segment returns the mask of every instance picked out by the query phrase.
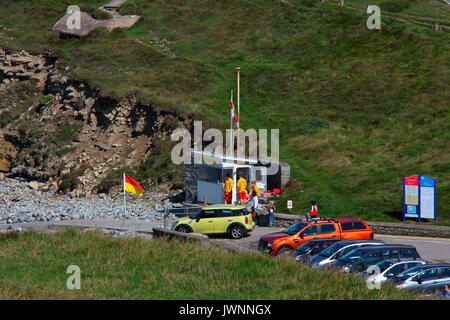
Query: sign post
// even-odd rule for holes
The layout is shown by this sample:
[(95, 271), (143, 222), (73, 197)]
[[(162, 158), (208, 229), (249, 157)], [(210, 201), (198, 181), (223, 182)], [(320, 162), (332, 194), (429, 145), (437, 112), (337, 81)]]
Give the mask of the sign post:
[(417, 176), (405, 177), (403, 179), (403, 221), (405, 221), (407, 217), (417, 218), (420, 224), (421, 218), (433, 219), (435, 224), (437, 220), (437, 185), (436, 180), (422, 175), (415, 175)]
[(287, 207), (289, 211), (293, 208), (293, 201), (292, 200), (288, 200), (287, 203)]

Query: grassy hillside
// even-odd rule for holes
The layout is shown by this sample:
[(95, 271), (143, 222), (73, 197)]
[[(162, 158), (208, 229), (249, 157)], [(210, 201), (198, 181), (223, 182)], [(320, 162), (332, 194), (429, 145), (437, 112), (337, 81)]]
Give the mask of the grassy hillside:
[[(242, 71), (241, 120), (243, 128), (279, 128), (281, 133), (281, 159), (291, 164), (293, 180), (277, 206), (284, 211), (286, 199), (294, 200), (295, 213), (302, 213), (312, 198), (317, 200), (324, 216), (355, 215), (372, 220), (397, 221), (401, 205), (401, 177), (417, 174), (438, 178), (440, 223), (450, 224), (450, 82), (450, 36), (448, 32), (433, 32), (429, 28), (393, 20), (389, 14), (382, 14), (382, 32), (367, 30), (364, 11), (350, 8), (357, 6), (363, 8), (367, 1), (347, 1), (348, 7), (342, 8), (328, 0), (323, 4), (313, 0), (274, 1), (270, 0), (237, 0), (225, 1), (203, 0), (130, 0), (121, 8), (121, 12), (141, 15), (143, 19), (131, 29), (112, 31), (99, 30), (85, 39), (61, 40), (50, 28), (72, 1), (17, 0), (4, 3), (0, 6), (0, 20), (2, 24), (0, 43), (13, 48), (54, 51), (59, 55), (61, 63), (72, 67), (70, 73), (99, 87), (107, 94), (124, 95), (130, 94), (155, 103), (158, 107), (189, 114), (208, 121), (210, 126), (225, 128), (229, 123), (229, 91), (235, 87), (235, 67), (240, 66)], [(407, 7), (395, 8), (393, 14), (421, 14), (426, 17), (450, 20), (449, 7), (437, 1), (417, 0)], [(91, 8), (102, 4), (105, 0), (78, 0), (79, 4)]]
[[(289, 259), (277, 259), (257, 254), (231, 253), (222, 248), (205, 246), (194, 243), (167, 242), (163, 240), (115, 239), (92, 233), (83, 234), (73, 230), (51, 235), (32, 233), (21, 234), (17, 239), (0, 240), (0, 299), (189, 299), (223, 299), (228, 300), (243, 299), (416, 299), (421, 298), (408, 292), (398, 290), (391, 286), (384, 287), (380, 290), (370, 290), (363, 281), (349, 275), (325, 270), (312, 270)], [(65, 272), (70, 264), (80, 266), (81, 276), (81, 290), (68, 290), (65, 283), (70, 275)]]

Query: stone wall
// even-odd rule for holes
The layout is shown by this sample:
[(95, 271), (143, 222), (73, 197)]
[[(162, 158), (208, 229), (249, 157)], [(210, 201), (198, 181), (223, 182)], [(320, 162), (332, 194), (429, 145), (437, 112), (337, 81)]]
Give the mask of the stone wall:
[(195, 203), (197, 200), (197, 179), (201, 178), (205, 173), (206, 167), (198, 164), (186, 164), (185, 167), (185, 201), (189, 203)]
[(190, 233), (184, 233), (170, 230), (162, 228), (153, 228), (152, 233), (154, 238), (161, 238), (165, 239), (169, 241), (173, 239), (183, 240), (190, 241), (196, 241), (203, 245), (212, 245), (216, 246), (223, 247), (233, 252), (239, 252), (254, 253), (256, 251), (247, 246), (243, 246), (241, 242), (218, 242), (208, 238), (208, 236), (202, 234)]
[[(375, 233), (397, 235), (425, 236), (436, 237), (450, 237), (450, 227), (442, 226), (427, 225), (413, 224), (401, 223), (379, 222), (366, 221), (375, 232)], [(274, 223), (276, 227), (288, 227), (294, 224), (302, 221), (306, 217), (299, 215), (275, 214), (276, 219)]]

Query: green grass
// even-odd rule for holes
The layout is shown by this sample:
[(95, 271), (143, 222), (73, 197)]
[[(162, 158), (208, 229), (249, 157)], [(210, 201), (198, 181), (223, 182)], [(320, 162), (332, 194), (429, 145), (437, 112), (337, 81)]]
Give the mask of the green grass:
[(79, 131), (82, 127), (82, 125), (78, 124), (71, 124), (67, 123), (61, 125), (56, 132), (46, 136), (45, 141), (45, 142), (50, 143), (52, 143), (59, 147), (63, 147), (67, 144), (74, 142), (73, 141), (76, 137)]
[(0, 127), (4, 127), (10, 123), (16, 120), (20, 117), (27, 111), (30, 106), (37, 102), (38, 89), (36, 87), (37, 82), (33, 80), (29, 81), (21, 82), (16, 82), (11, 85), (5, 90), (0, 93)]
[[(405, 291), (400, 291), (391, 286), (384, 287), (380, 290), (369, 290), (363, 281), (346, 274), (324, 270), (312, 270), (289, 259), (278, 259), (258, 254), (232, 253), (223, 248), (201, 245), (197, 243), (157, 240), (129, 239), (118, 239), (102, 236), (96, 233), (82, 233), (70, 228), (65, 232), (49, 235), (27, 232), (14, 239), (0, 239), (0, 299), (205, 299), (209, 300), (222, 299), (230, 300), (239, 299), (409, 299), (421, 298)], [(81, 290), (68, 290), (65, 285), (69, 275), (65, 272), (69, 265), (78, 265), (81, 271)]]
[[(450, 87), (450, 36), (448, 32), (433, 32), (430, 28), (400, 23), (383, 14), (381, 32), (365, 29), (367, 16), (364, 11), (338, 7), (335, 3), (299, 0), (285, 1), (257, 0), (236, 0), (221, 2), (210, 0), (130, 0), (121, 9), (121, 13), (142, 15), (141, 19), (133, 28), (113, 31), (98, 30), (85, 39), (61, 40), (50, 28), (64, 13), (69, 1), (9, 1), (0, 8), (0, 20), (13, 40), (4, 40), (3, 44), (17, 49), (50, 50), (58, 54), (61, 66), (71, 65), (72, 75), (102, 89), (102, 93), (120, 96), (134, 95), (161, 110), (177, 111), (181, 116), (203, 119), (207, 126), (226, 128), (229, 124), (229, 91), (235, 87), (235, 67), (240, 66), (242, 71), (241, 92), (241, 124), (243, 128), (279, 128), (281, 136), (281, 160), (291, 164), (292, 182), (278, 202), (278, 209), (285, 211), (285, 200), (294, 199), (294, 213), (302, 213), (312, 199), (318, 200), (320, 213), (325, 216), (355, 215), (368, 220), (398, 221), (398, 213), (401, 209), (401, 177), (422, 174), (438, 179), (439, 193), (439, 224), (450, 225)], [(434, 1), (429, 7), (426, 0), (416, 0), (397, 14), (420, 14), (426, 17), (448, 18), (446, 7)], [(105, 1), (79, 0), (79, 5), (98, 6)], [(145, 165), (142, 172), (149, 172), (160, 166), (158, 162)], [(362, 7), (367, 2), (354, 0)]]
[(379, 5), (382, 12), (395, 12), (405, 14), (415, 15), (423, 17), (428, 17), (433, 18), (450, 20), (450, 6), (442, 1), (440, 0), (370, 0), (347, 0), (346, 2), (352, 4), (363, 5), (365, 6), (370, 4), (375, 5)]

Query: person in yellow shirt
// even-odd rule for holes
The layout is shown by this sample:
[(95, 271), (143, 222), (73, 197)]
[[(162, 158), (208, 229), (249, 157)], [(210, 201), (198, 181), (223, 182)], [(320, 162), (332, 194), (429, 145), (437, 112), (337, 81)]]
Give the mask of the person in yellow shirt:
[(240, 204), (242, 205), (245, 204), (245, 200), (247, 199), (247, 182), (245, 178), (243, 178), (242, 173), (239, 173), (239, 178), (237, 182), (238, 191), (238, 195), (240, 200)]
[(233, 180), (228, 172), (226, 175), (226, 179), (224, 185), (224, 199), (226, 204), (231, 204), (232, 202), (232, 191), (234, 184)]
[(256, 181), (252, 181), (251, 183), (251, 187), (250, 192), (247, 196), (247, 198), (244, 202), (244, 204), (246, 204), (250, 202), (252, 197), (253, 192), (255, 192), (257, 197), (261, 197), (261, 194), (259, 189), (257, 185), (256, 186)]
[(255, 191), (257, 195), (257, 197), (261, 197), (261, 194), (259, 189), (257, 185), (256, 186), (256, 181), (252, 181), (251, 184), (251, 192)]

